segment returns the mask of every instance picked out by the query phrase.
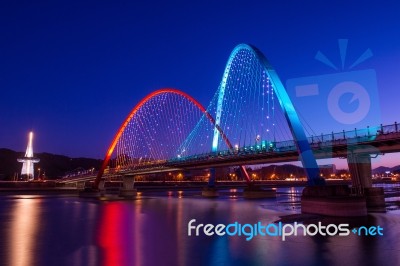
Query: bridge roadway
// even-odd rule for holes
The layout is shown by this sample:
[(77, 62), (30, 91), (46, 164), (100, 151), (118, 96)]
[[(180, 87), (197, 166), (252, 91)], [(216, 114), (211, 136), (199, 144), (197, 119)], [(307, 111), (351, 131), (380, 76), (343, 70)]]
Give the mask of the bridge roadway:
[[(299, 161), (299, 155), (294, 142), (288, 142), (284, 143), (277, 143), (276, 147), (272, 151), (267, 148), (263, 148), (258, 145), (248, 146), (236, 151), (229, 150), (216, 153), (211, 153), (202, 155), (192, 156), (188, 158), (178, 159), (174, 159), (166, 162), (164, 166), (177, 168), (192, 169), (241, 165), (268, 164), (295, 161)], [(335, 158), (347, 158), (349, 153), (359, 153), (375, 155), (389, 153), (400, 152), (400, 132), (393, 132), (391, 133), (345, 139), (337, 139), (321, 142), (310, 143), (312, 149), (316, 159)]]
[[(299, 155), (293, 140), (284, 142), (277, 142), (272, 148), (265, 146), (257, 145), (248, 146), (235, 150), (227, 150), (214, 153), (210, 153), (168, 160), (149, 162), (131, 168), (120, 170), (116, 172), (112, 170), (104, 174), (105, 177), (116, 177), (125, 175), (138, 175), (196, 169), (245, 165), (266, 164), (299, 161)], [(308, 138), (314, 154), (317, 159), (332, 158), (347, 158), (348, 154), (352, 153), (377, 155), (382, 154), (400, 152), (400, 133), (396, 125), (396, 130), (388, 131), (383, 130), (371, 135), (367, 133), (363, 135), (359, 134), (361, 132), (354, 132), (354, 136), (347, 138), (345, 133), (340, 133)], [(59, 181), (65, 183), (73, 182), (94, 180), (96, 172), (91, 175), (63, 179)], [(337, 137), (342, 135), (342, 139)]]

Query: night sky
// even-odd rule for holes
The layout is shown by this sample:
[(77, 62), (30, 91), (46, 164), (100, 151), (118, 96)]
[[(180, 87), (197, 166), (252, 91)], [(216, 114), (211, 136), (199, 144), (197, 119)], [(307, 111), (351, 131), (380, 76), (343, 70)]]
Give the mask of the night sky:
[[(348, 39), (347, 61), (354, 62), (366, 49), (370, 48), (374, 56), (353, 69), (375, 69), (376, 75), (382, 124), (389, 124), (400, 120), (399, 98), (400, 70), (400, 4), (396, 1), (370, 5), (366, 2), (336, 1), (181, 1), (128, 1), (124, 3), (113, 1), (52, 1), (37, 3), (14, 1), (1, 1), (0, 8), (0, 147), (23, 151), (26, 147), (28, 130), (35, 131), (34, 152), (47, 152), (77, 157), (102, 158), (116, 130), (133, 106), (147, 94), (162, 87), (172, 87), (180, 89), (192, 95), (204, 105), (208, 104), (218, 87), (230, 52), (238, 43), (249, 43), (255, 45), (266, 55), (277, 71), (284, 83), (289, 79), (301, 77), (338, 73), (341, 69), (335, 70), (314, 59), (316, 53), (320, 50), (336, 65), (340, 65), (338, 39)], [(390, 165), (397, 164), (393, 160), (385, 164)], [(325, 122), (317, 120), (313, 122), (321, 124)]]

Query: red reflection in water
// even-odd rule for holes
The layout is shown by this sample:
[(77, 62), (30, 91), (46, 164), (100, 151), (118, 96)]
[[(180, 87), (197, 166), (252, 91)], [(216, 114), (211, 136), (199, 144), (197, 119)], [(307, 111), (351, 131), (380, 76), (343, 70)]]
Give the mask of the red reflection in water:
[(129, 205), (125, 205), (120, 203), (109, 203), (105, 205), (100, 224), (98, 235), (99, 244), (103, 250), (103, 260), (105, 266), (126, 265), (132, 265), (135, 260), (134, 252), (129, 252), (134, 245), (132, 237), (132, 228), (134, 227), (132, 214), (129, 210)]

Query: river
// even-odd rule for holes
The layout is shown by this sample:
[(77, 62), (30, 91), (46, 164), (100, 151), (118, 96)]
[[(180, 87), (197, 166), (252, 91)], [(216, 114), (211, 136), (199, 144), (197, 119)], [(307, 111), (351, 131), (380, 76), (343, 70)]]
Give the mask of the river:
[[(107, 266), (124, 265), (400, 265), (400, 211), (395, 205), (391, 205), (386, 213), (376, 213), (356, 222), (360, 226), (379, 225), (383, 230), (383, 235), (361, 236), (351, 233), (346, 236), (305, 236), (301, 234), (296, 236), (287, 236), (284, 242), (280, 236), (258, 235), (249, 240), (244, 236), (215, 235), (207, 236), (201, 230), (198, 237), (192, 229), (192, 235), (188, 237), (188, 223), (195, 218), (194, 225), (202, 224), (231, 224), (237, 222), (241, 224), (278, 224), (282, 217), (290, 217), (292, 223), (297, 219), (305, 219), (299, 213), (299, 199), (301, 188), (278, 188), (278, 195), (276, 199), (257, 200), (245, 200), (239, 196), (227, 193), (218, 199), (201, 198), (198, 191), (172, 191), (147, 193), (141, 194), (136, 200), (117, 200), (110, 198), (103, 200), (88, 199), (71, 196), (21, 195), (0, 195), (0, 265), (20, 266), (29, 265), (103, 265)], [(305, 223), (319, 222), (318, 217), (308, 218)], [(387, 201), (399, 201), (398, 197), (391, 197)], [(385, 187), (385, 191), (392, 191), (392, 187)]]

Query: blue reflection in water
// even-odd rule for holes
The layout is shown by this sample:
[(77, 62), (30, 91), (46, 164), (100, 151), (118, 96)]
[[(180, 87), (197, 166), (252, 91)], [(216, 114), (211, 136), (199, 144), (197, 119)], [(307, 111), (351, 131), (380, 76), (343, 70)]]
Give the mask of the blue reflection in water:
[(192, 219), (197, 219), (196, 223), (227, 224), (235, 222), (255, 224), (259, 221), (264, 224), (276, 222), (282, 216), (300, 212), (292, 207), (298, 205), (301, 188), (278, 188), (278, 199), (257, 200), (245, 201), (235, 192), (235, 198), (228, 196), (217, 199), (205, 199), (200, 197), (198, 192), (166, 192), (154, 193), (150, 196), (143, 193), (138, 200), (124, 201), (101, 201), (69, 197), (16, 197), (4, 196), (0, 197), (0, 265), (191, 265), (336, 265), (340, 264), (353, 265), (400, 265), (400, 213), (396, 211), (380, 214), (369, 215), (362, 223), (366, 225), (379, 225), (384, 228), (384, 237), (360, 237), (352, 234), (345, 237), (326, 237), (290, 236), (284, 243), (279, 237), (255, 236), (250, 242), (239, 236), (187, 236), (187, 224)]

